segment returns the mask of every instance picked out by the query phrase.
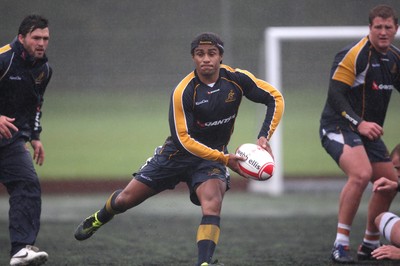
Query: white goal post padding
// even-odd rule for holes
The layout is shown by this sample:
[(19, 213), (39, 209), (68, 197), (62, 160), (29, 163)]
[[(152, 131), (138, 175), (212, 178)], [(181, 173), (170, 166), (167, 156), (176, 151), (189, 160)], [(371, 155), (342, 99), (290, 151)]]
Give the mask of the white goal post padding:
[[(352, 39), (356, 40), (368, 35), (369, 31), (368, 26), (343, 26), (335, 27), (271, 27), (266, 29), (264, 33), (265, 57), (265, 72), (266, 80), (282, 92), (281, 61), (281, 47), (283, 41), (298, 41), (311, 40), (328, 41), (335, 40)], [(248, 188), (249, 191), (267, 193), (273, 196), (280, 196), (284, 191), (283, 172), (284, 164), (282, 154), (282, 134), (283, 126), (281, 122), (271, 140), (271, 146), (275, 157), (276, 167), (274, 175), (270, 180), (262, 182), (258, 181), (250, 181)]]

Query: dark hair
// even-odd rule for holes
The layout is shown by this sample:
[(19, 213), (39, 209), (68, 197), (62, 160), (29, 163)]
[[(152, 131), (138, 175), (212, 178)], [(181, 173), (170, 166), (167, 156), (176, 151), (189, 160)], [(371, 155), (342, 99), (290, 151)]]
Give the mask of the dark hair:
[(30, 33), (37, 29), (42, 29), (47, 28), (49, 23), (47, 19), (42, 16), (38, 15), (28, 15), (22, 21), (18, 30), (18, 34), (25, 36), (29, 33)]
[(208, 44), (215, 45), (218, 49), (220, 53), (220, 55), (223, 55), (224, 51), (224, 44), (223, 42), (217, 34), (210, 32), (205, 32), (200, 34), (192, 41), (191, 46), (191, 54), (194, 55), (194, 50), (201, 44)]
[(400, 155), (400, 144), (398, 144), (392, 151), (390, 154), (390, 158), (392, 158), (397, 154), (399, 157)]
[(371, 9), (371, 10), (369, 14), (369, 23), (372, 24), (374, 18), (379, 17), (386, 19), (390, 18), (392, 17), (396, 26), (398, 23), (398, 19), (396, 11), (391, 7), (387, 5), (379, 5)]

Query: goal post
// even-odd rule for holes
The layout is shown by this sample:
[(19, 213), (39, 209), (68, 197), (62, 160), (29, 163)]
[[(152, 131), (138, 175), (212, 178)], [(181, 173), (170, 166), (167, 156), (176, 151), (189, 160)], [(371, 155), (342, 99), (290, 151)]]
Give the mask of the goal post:
[[(323, 27), (317, 26), (315, 27), (312, 26), (308, 27), (270, 27), (265, 29), (264, 36), (264, 51), (265, 73), (266, 81), (282, 92), (283, 92), (282, 84), (281, 51), (283, 41), (298, 41), (311, 40), (326, 41), (352, 39), (356, 40), (368, 35), (369, 31), (368, 26), (333, 26)], [(273, 196), (280, 196), (284, 191), (284, 182), (283, 169), (284, 169), (282, 132), (284, 127), (282, 121), (271, 139), (271, 147), (275, 157), (276, 167), (273, 178), (265, 182), (255, 181), (251, 180), (247, 189), (251, 192), (267, 193)]]

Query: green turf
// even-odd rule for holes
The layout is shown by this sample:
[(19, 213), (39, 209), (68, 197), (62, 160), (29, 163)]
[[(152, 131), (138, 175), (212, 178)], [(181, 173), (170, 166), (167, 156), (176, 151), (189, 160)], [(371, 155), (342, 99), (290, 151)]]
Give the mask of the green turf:
[[(113, 265), (154, 266), (165, 265), (186, 266), (195, 264), (197, 255), (195, 240), (196, 233), (201, 217), (200, 208), (189, 203), (187, 193), (173, 193), (167, 192), (150, 199), (137, 207), (117, 216), (88, 240), (80, 242), (73, 239), (73, 232), (80, 221), (103, 205), (108, 195), (82, 195), (44, 196), (41, 230), (36, 245), (50, 254), (48, 265), (82, 266), (93, 265)], [(264, 195), (228, 192), (225, 197), (222, 212), (220, 240), (214, 257), (228, 266), (304, 265), (314, 266), (323, 265), (332, 265), (329, 258), (331, 248), (335, 235), (338, 192), (332, 191), (289, 192), (280, 197), (269, 197)], [(9, 248), (6, 215), (7, 197), (0, 197), (0, 259), (0, 265), (7, 265)], [(367, 196), (364, 197), (352, 228), (351, 247), (354, 253), (362, 238), (365, 228)], [(359, 263), (355, 265), (399, 265), (395, 262), (381, 262), (379, 263)], [(393, 205), (392, 211), (399, 212), (399, 203), (397, 199)]]
[[(76, 178), (117, 178), (129, 176), (132, 172), (138, 169), (145, 160), (152, 155), (155, 147), (162, 144), (169, 132), (168, 117), (169, 92), (158, 93), (150, 92), (123, 92), (118, 90), (113, 93), (73, 92), (66, 92), (62, 94), (52, 94), (51, 89), (46, 96), (42, 121), (44, 130), (42, 134), (42, 139), (45, 146), (46, 160), (44, 166), (36, 168), (43, 179)], [(283, 142), (283, 160), (280, 164), (285, 175), (297, 176), (336, 175), (340, 173), (336, 165), (323, 149), (320, 144), (318, 134), (319, 118), (325, 99), (325, 90), (310, 93), (306, 90), (294, 91), (284, 92), (286, 108), (282, 122)], [(229, 147), (232, 152), (242, 143), (255, 141), (264, 112), (263, 107), (244, 100), (241, 107), (232, 139)], [(389, 147), (393, 147), (398, 141), (398, 134), (400, 127), (397, 115), (400, 111), (398, 92), (394, 92), (385, 127), (384, 139)]]

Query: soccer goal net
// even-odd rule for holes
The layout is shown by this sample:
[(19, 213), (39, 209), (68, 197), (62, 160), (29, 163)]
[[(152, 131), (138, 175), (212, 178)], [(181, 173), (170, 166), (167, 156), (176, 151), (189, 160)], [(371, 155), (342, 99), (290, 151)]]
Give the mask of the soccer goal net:
[[(271, 27), (266, 29), (264, 33), (264, 48), (265, 76), (266, 80), (285, 94), (285, 90), (289, 90), (294, 88), (318, 86), (322, 90), (326, 92), (328, 84), (330, 65), (332, 64), (333, 58), (339, 47), (341, 48), (352, 40), (356, 41), (361, 38), (368, 35), (369, 30), (367, 26), (347, 26), (343, 27)], [(276, 165), (274, 176), (268, 182), (263, 182), (251, 181), (248, 188), (252, 192), (260, 192), (267, 193), (271, 195), (281, 195), (284, 191), (284, 175), (285, 163), (283, 153), (283, 147), (285, 144), (282, 137), (282, 133), (285, 129), (285, 116), (292, 115), (287, 112), (291, 104), (296, 104), (296, 101), (288, 102), (285, 97), (286, 108), (284, 116), (280, 125), (272, 138), (271, 143), (274, 154)], [(326, 67), (323, 71), (323, 73), (319, 70), (313, 70), (313, 66), (317, 68), (318, 61)], [(307, 132), (290, 132), (293, 134), (312, 134)], [(335, 42), (337, 47), (333, 49), (330, 45)], [(299, 48), (302, 52), (292, 52)], [(319, 47), (316, 49), (312, 46), (317, 44)], [(301, 95), (301, 92), (296, 92), (296, 95)], [(318, 138), (317, 133), (313, 138)], [(304, 84), (307, 82), (313, 85)], [(318, 129), (311, 129), (316, 132)], [(312, 104), (312, 98), (309, 104)], [(301, 113), (302, 109), (297, 111)], [(297, 59), (298, 55), (301, 59)]]

